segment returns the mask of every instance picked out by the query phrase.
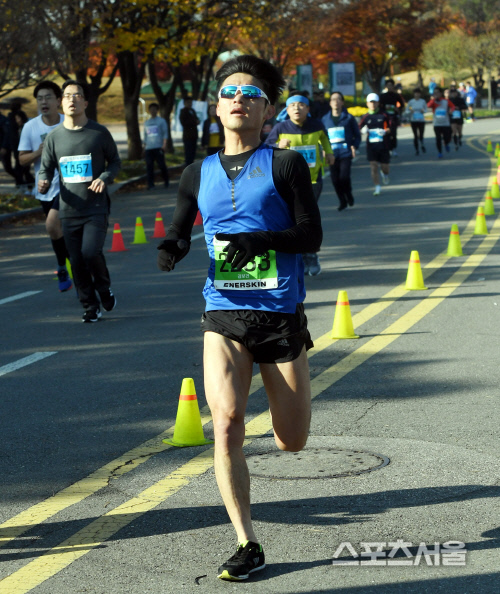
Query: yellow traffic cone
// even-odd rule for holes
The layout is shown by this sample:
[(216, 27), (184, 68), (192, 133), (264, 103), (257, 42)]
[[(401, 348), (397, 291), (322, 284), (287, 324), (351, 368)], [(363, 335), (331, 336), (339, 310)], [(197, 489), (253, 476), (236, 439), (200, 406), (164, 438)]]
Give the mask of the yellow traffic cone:
[[(497, 172), (496, 177), (497, 185), (500, 184), (500, 163), (499, 163), (497, 167)], [(499, 156), (499, 160), (500, 162), (500, 157)]]
[(498, 182), (495, 179), (492, 183), (491, 190), (491, 195), (493, 199), (497, 199), (500, 198), (500, 190)]
[(457, 224), (453, 224), (451, 228), (448, 246), (447, 255), (451, 257), (456, 257), (463, 256), (463, 254), (459, 232)]
[(67, 257), (66, 260), (66, 267), (69, 277), (73, 280), (74, 280), (72, 272), (72, 269), (70, 261)]
[(195, 446), (213, 443), (213, 440), (205, 440), (202, 426), (201, 419), (193, 378), (183, 378), (175, 425), (173, 439), (164, 439), (163, 442), (178, 447)]
[(493, 200), (489, 191), (486, 195), (485, 199), (484, 214), (489, 216), (495, 214), (494, 206), (493, 204)]
[(478, 207), (476, 218), (476, 222), (474, 231), (473, 235), (487, 235), (488, 232), (485, 219), (485, 215), (483, 207)]
[(487, 152), (493, 152), (492, 141), (490, 140), (488, 140), (487, 147)]
[(133, 244), (141, 244), (148, 243), (145, 233), (141, 217), (137, 217), (136, 219), (135, 232)]
[(427, 288), (424, 284), (420, 261), (419, 255), (418, 251), (412, 251), (410, 257), (409, 264), (406, 281), (406, 290), (426, 290)]
[(499, 156), (497, 158), (497, 167), (500, 167), (500, 153)]
[(496, 156), (494, 157), (498, 157), (500, 154), (500, 144), (498, 143), (496, 143), (494, 155)]
[(355, 339), (360, 337), (354, 333), (353, 325), (348, 298), (346, 291), (340, 290), (338, 295), (331, 336), (332, 339)]

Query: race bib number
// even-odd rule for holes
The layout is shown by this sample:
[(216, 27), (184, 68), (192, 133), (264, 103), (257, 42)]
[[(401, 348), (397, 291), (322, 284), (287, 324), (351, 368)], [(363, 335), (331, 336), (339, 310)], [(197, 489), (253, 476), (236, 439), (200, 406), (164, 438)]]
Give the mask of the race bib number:
[(301, 146), (291, 146), (290, 148), (300, 153), (305, 159), (307, 163), (310, 168), (314, 168), (316, 165), (316, 145), (303, 145)]
[(91, 155), (86, 155), (62, 157), (59, 162), (60, 166), (61, 174), (65, 183), (72, 183), (91, 182), (93, 178), (92, 173), (92, 166)]
[(452, 113), (452, 118), (457, 119), (461, 119), (462, 117), (462, 112), (459, 110), (454, 110)]
[(257, 256), (254, 261), (249, 262), (241, 271), (233, 270), (231, 264), (226, 261), (226, 252), (222, 251), (229, 242), (216, 240), (215, 236), (213, 240), (215, 259), (215, 272), (214, 285), (217, 290), (264, 290), (278, 288), (278, 278), (275, 251), (271, 250), (260, 256)]
[(344, 127), (333, 127), (328, 129), (328, 134), (330, 142), (332, 145), (337, 143), (341, 143), (345, 142), (345, 131)]
[(392, 115), (396, 113), (396, 107), (397, 106), (388, 104), (388, 105), (385, 106), (386, 113), (390, 115)]
[(159, 131), (158, 126), (147, 126), (146, 129), (148, 136), (157, 136), (159, 135)]
[(209, 134), (218, 134), (219, 132), (219, 128), (217, 123), (215, 122), (216, 123), (211, 123), (209, 129)]
[(370, 143), (375, 143), (382, 142), (385, 135), (385, 130), (383, 129), (378, 128), (376, 129), (369, 129), (368, 132), (368, 139)]
[(412, 120), (416, 122), (419, 121), (424, 121), (424, 114), (420, 112), (413, 112), (412, 115)]
[(447, 110), (445, 109), (436, 109), (435, 114), (437, 118), (441, 118), (446, 117), (447, 113)]

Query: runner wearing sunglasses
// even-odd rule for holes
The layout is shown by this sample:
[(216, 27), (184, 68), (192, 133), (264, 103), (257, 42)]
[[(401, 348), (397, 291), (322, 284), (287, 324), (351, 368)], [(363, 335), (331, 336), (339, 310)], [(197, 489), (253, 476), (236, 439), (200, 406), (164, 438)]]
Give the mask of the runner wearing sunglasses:
[(242, 447), (245, 433), (245, 413), (254, 363), (259, 364), (270, 407), (276, 444), (281, 450), (300, 451), (306, 443), (310, 420), (310, 381), (306, 350), (312, 347), (303, 306), (305, 296), (303, 263), (300, 253), (318, 251), (322, 240), (321, 220), (305, 158), (296, 151), (282, 151), (260, 142), (261, 124), (275, 114), (274, 106), (285, 84), (282, 75), (269, 63), (253, 56), (240, 56), (223, 64), (216, 77), (220, 91), (217, 112), (223, 124), (226, 142), (224, 150), (187, 167), (181, 176), (176, 207), (166, 240), (159, 246), (158, 265), (161, 270), (170, 271), (189, 251), (191, 230), (199, 208), (203, 218), (205, 236), (210, 258), (208, 277), (203, 292), (207, 303), (200, 327), (204, 333), (204, 368), (205, 392), (212, 414), (215, 437), (214, 467), (220, 492), (238, 539), (237, 551), (218, 571), (218, 578), (238, 581), (265, 567), (264, 553), (253, 528), (250, 511), (250, 479)]

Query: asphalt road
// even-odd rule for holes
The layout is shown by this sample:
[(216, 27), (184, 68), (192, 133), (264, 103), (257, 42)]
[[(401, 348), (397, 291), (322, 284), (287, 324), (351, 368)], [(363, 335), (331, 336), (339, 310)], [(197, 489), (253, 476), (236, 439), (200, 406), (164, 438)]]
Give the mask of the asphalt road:
[[(217, 581), (216, 567), (234, 552), (235, 537), (214, 482), (211, 446), (171, 448), (160, 440), (173, 432), (182, 378), (194, 378), (206, 437), (212, 432), (203, 392), (200, 318), (204, 304), (201, 293), (208, 263), (203, 237), (194, 239), (190, 254), (171, 275), (156, 270), (156, 240), (133, 245), (136, 217), (141, 217), (149, 239), (159, 210), (167, 224), (174, 209), (176, 190), (114, 195), (110, 222), (120, 224), (128, 252), (106, 253), (118, 306), (97, 324), (83, 324), (74, 289), (60, 295), (53, 272), (55, 261), (41, 221), (27, 221), (0, 227), (0, 399), (1, 405), (0, 592), (45, 594), (245, 591), (269, 593), (350, 592), (361, 593), (498, 592), (500, 457), (499, 402), (500, 216), (487, 216), (488, 236), (472, 236), (476, 210), (496, 169), (496, 161), (485, 151), (487, 139), (500, 140), (500, 120), (484, 120), (465, 126), (465, 146), (437, 161), (431, 127), (427, 127), (427, 154), (415, 157), (407, 128), (400, 132), (399, 156), (392, 162), (389, 186), (374, 198), (364, 153), (353, 166), (355, 207), (339, 213), (329, 178), (320, 201), (324, 228), (321, 276), (307, 279), (306, 311), (316, 348), (309, 353), (314, 400), (310, 440), (302, 454), (278, 454), (272, 443), (265, 395), (257, 373), (248, 409), (248, 455), (252, 470), (253, 515), (269, 566), (244, 585)], [(347, 290), (358, 340), (329, 339), (338, 291)], [(419, 250), (427, 291), (405, 291), (404, 286), (411, 250)], [(445, 257), (451, 224), (458, 223), (465, 256)], [(340, 476), (347, 469), (373, 471)], [(378, 549), (379, 556), (357, 556)], [(331, 564), (334, 557), (352, 564)]]

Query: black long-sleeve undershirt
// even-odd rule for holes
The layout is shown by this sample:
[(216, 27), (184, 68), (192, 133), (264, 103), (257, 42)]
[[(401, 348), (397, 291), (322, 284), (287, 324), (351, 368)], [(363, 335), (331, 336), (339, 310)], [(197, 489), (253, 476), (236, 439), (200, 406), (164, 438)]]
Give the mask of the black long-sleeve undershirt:
[[(295, 225), (289, 229), (281, 231), (271, 231), (260, 229), (255, 229), (259, 234), (259, 239), (263, 240), (267, 249), (288, 253), (309, 253), (319, 251), (322, 239), (322, 233), (320, 213), (313, 192), (309, 170), (306, 162), (302, 156), (296, 152), (289, 150), (273, 149), (272, 171), (274, 184), (278, 192), (288, 206)], [(172, 222), (167, 233), (167, 239), (183, 239), (190, 242), (191, 233), (198, 209), (197, 201), (200, 185), (202, 161), (198, 161), (186, 167), (180, 179), (177, 202)], [(238, 155), (225, 155), (221, 151), (220, 158), (223, 167), (230, 179), (234, 179), (256, 149)]]

